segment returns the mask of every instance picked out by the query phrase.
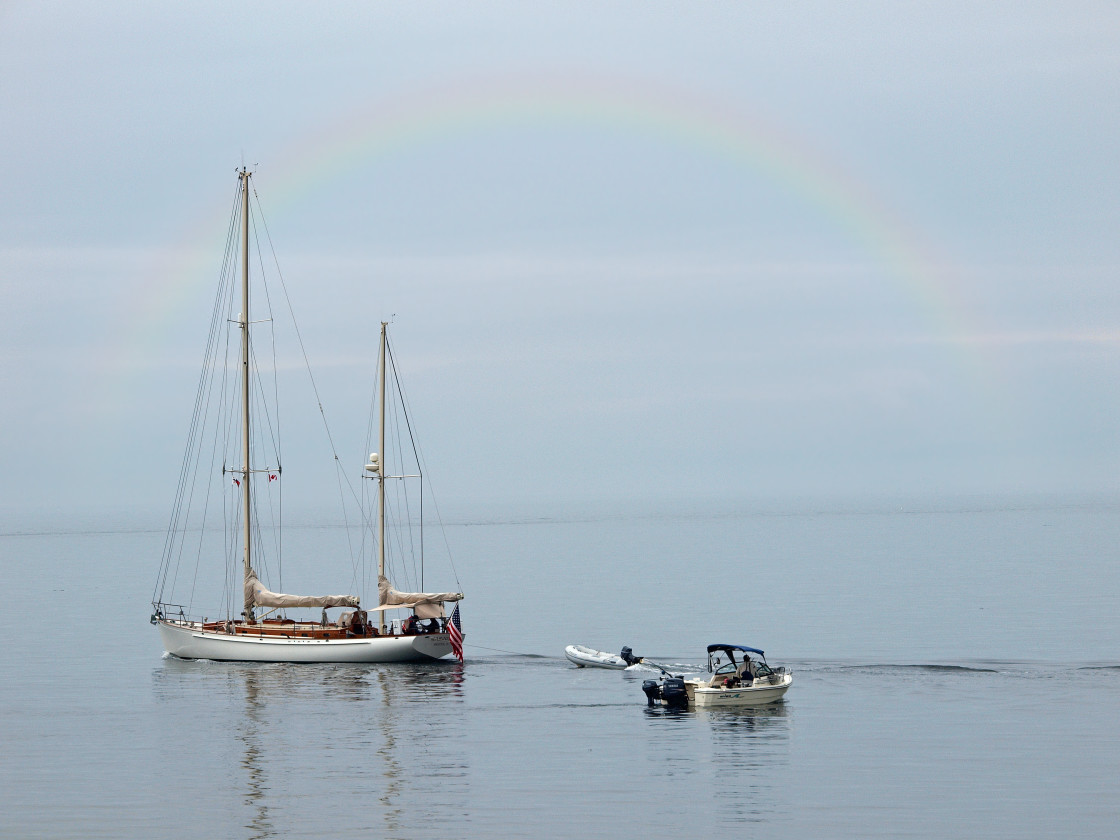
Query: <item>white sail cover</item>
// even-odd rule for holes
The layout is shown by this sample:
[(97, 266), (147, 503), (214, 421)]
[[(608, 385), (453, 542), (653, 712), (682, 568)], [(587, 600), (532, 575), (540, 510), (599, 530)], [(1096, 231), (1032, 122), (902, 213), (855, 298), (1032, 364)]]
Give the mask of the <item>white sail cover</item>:
[(415, 608), (416, 614), (422, 618), (439, 617), (443, 614), (442, 603), (448, 601), (458, 601), (463, 599), (463, 593), (415, 593), (401, 592), (393, 588), (388, 579), (383, 576), (379, 576), (379, 601), (381, 607), (390, 606), (411, 607)]
[(254, 570), (251, 567), (244, 583), (245, 601), (248, 606), (259, 607), (360, 607), (359, 597), (338, 595), (326, 596), (303, 596), (271, 592), (260, 582)]

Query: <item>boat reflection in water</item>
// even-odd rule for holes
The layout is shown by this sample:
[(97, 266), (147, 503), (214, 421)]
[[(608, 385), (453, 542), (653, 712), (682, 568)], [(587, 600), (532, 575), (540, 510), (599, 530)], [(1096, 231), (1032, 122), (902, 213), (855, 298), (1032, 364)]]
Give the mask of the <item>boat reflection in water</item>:
[(209, 815), (227, 832), (235, 819), (251, 840), (288, 836), (292, 815), (301, 823), (319, 807), (324, 825), (330, 822), (329, 804), (342, 792), (365, 804), (371, 836), (403, 836), (418, 818), (436, 820), (441, 812), (423, 793), (437, 778), (443, 789), (442, 808), (458, 783), (463, 787), (470, 764), (457, 723), (463, 698), (463, 666), (458, 662), (406, 665), (302, 665), (184, 661), (168, 655), (153, 673), (154, 701), (198, 717), (202, 697), (206, 716), (190, 723), (198, 735), (178, 750), (187, 755), (181, 780), (185, 787), (207, 791)]
[(243, 755), (240, 763), (243, 771), (246, 787), (244, 802), (250, 810), (249, 821), (246, 826), (250, 840), (263, 840), (277, 835), (271, 820), (267, 796), (266, 764), (262, 739), (262, 726), (263, 701), (260, 675), (251, 670), (244, 674), (245, 690), (245, 715), (237, 736), (243, 747)]
[(793, 714), (785, 704), (776, 704), (771, 706), (710, 709), (701, 711), (700, 715), (709, 721), (713, 753), (727, 772), (716, 774), (712, 782), (715, 798), (725, 815), (745, 823), (788, 820), (790, 802), (784, 801), (788, 794), (789, 755)]
[[(673, 784), (673, 777), (703, 775), (722, 819), (738, 824), (777, 824), (788, 820), (790, 804), (787, 800), (791, 734), (793, 715), (788, 704), (776, 703), (764, 706), (708, 707), (656, 705), (642, 709), (653, 730), (651, 740), (660, 745), (661, 766), (653, 773), (666, 777), (666, 783)], [(711, 757), (707, 767), (697, 767), (697, 740), (708, 745), (700, 750)]]

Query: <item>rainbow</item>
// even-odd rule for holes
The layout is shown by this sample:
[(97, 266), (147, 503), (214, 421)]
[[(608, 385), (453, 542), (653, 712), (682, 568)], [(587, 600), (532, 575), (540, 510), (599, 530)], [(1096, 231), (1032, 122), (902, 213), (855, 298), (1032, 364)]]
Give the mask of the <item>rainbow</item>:
[[(944, 260), (928, 240), (868, 187), (804, 140), (784, 130), (775, 122), (679, 88), (623, 79), (570, 76), (491, 78), (429, 89), (370, 104), (320, 128), (287, 148), (268, 167), (268, 205), (272, 215), (362, 166), (409, 150), (421, 143), (452, 143), (465, 136), (520, 126), (569, 125), (616, 129), (656, 137), (760, 174), (833, 223), (880, 264), (931, 326), (933, 339), (942, 342), (966, 370), (966, 378), (976, 377), (979, 367), (972, 335), (969, 308), (955, 291)], [(192, 225), (149, 299), (140, 301), (128, 318), (150, 335), (132, 337), (132, 343), (158, 341), (157, 331), (201, 284), (212, 282), (216, 257), (204, 255), (198, 243), (215, 241), (224, 224), (224, 207)]]

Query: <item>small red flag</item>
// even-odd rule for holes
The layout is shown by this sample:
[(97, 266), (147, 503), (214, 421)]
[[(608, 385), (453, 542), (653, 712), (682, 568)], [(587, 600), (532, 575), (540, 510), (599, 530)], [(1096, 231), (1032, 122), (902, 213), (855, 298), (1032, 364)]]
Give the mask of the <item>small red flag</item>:
[(237, 479), (233, 479), (234, 483), (238, 486), (240, 486), (240, 481)]
[(270, 482), (277, 479), (277, 476), (274, 474), (270, 474), (268, 479), (269, 481)]

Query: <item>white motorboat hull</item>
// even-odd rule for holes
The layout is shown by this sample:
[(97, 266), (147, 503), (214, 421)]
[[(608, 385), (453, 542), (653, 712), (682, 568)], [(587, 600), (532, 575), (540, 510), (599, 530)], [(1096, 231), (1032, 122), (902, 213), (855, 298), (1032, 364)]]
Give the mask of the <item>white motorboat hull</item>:
[(449, 636), (445, 633), (341, 639), (283, 638), (203, 631), (197, 626), (182, 625), (159, 619), (158, 624), (165, 650), (174, 656), (185, 659), (297, 663), (381, 663), (437, 660), (452, 653)]
[(621, 670), (628, 667), (628, 663), (619, 656), (577, 645), (570, 645), (565, 648), (565, 655), (567, 659), (579, 667), (594, 667)]
[(691, 702), (697, 707), (726, 707), (764, 705), (781, 699), (792, 685), (793, 677), (790, 673), (782, 674), (782, 681), (777, 684), (771, 684), (767, 681), (760, 680), (748, 687), (738, 686), (733, 688), (711, 687), (700, 681), (686, 681), (686, 688)]

